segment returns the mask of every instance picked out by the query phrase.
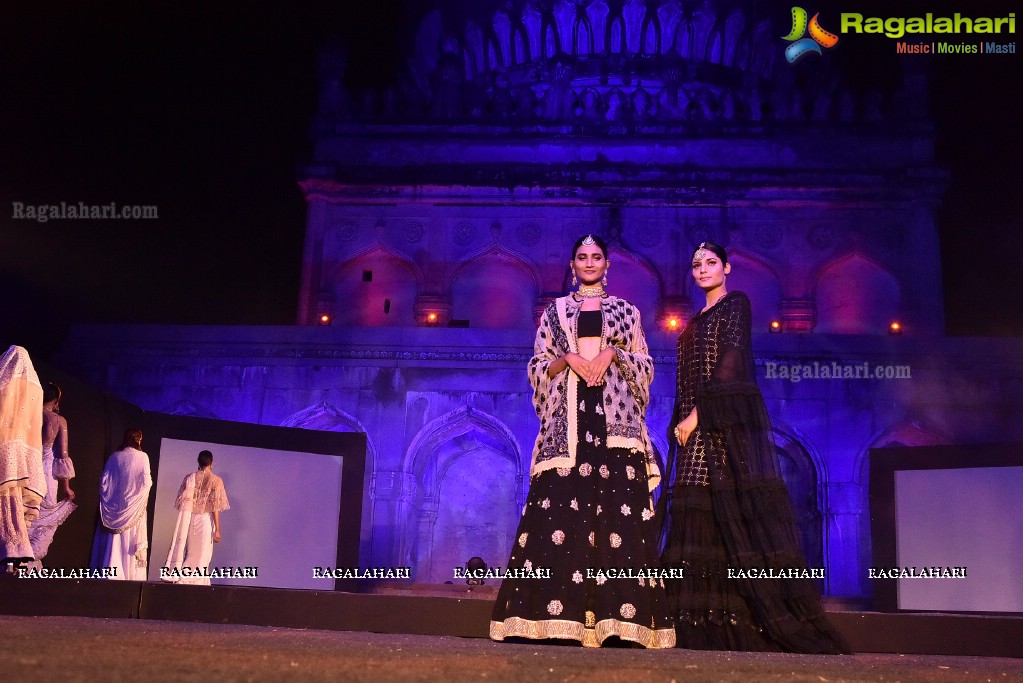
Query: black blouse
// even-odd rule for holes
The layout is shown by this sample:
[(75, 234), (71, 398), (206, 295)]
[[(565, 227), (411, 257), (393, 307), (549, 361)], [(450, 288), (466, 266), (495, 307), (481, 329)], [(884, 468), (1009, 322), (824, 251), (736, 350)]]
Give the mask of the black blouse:
[(578, 338), (593, 337), (600, 337), (602, 334), (602, 312), (598, 310), (580, 311), (578, 323)]

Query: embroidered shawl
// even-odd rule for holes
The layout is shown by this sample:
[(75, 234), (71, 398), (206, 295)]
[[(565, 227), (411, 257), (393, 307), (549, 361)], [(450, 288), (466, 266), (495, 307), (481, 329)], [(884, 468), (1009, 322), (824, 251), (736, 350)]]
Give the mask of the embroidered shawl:
[(40, 503), (47, 491), (42, 459), (42, 389), (27, 350), (17, 346), (11, 346), (0, 358), (0, 494), (20, 497), (24, 506), (24, 519), (30, 522), (38, 516)]
[[(569, 352), (578, 353), (578, 319), (582, 303), (570, 296), (558, 298), (547, 307), (541, 319), (534, 343), (534, 354), (527, 367), (533, 391), (533, 404), (541, 423), (532, 456), (531, 476), (550, 469), (575, 467), (578, 440), (576, 403), (580, 378), (569, 368), (552, 378), (547, 374), (550, 364)], [(604, 393), (608, 448), (625, 448), (644, 454), (650, 490), (655, 488), (661, 478), (645, 421), (645, 413), (650, 399), (649, 388), (653, 378), (653, 361), (649, 354), (638, 309), (626, 300), (611, 296), (602, 301), (603, 324), (599, 348), (613, 347), (617, 357), (607, 370)]]
[(199, 514), (206, 514), (223, 511), (230, 508), (228, 499), (222, 478), (210, 472), (197, 471), (186, 476), (181, 485), (174, 506), (177, 511)]
[(129, 447), (111, 454), (107, 462), (100, 480), (100, 516), (102, 524), (112, 533), (120, 533), (135, 526), (146, 513), (152, 481), (148, 455), (140, 450)]

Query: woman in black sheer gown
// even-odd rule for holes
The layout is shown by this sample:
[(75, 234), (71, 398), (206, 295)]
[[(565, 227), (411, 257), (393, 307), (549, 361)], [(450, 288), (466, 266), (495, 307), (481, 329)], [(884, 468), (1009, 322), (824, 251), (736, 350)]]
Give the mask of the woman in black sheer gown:
[[(843, 653), (849, 650), (828, 622), (799, 545), (794, 516), (770, 438), (770, 422), (755, 378), (751, 339), (750, 301), (743, 292), (726, 292), (725, 276), (731, 271), (724, 248), (706, 241), (694, 252), (691, 274), (706, 295), (706, 306), (691, 319), (679, 338), (674, 433), (678, 445), (669, 457), (663, 536), (665, 543), (662, 558), (665, 567), (684, 567), (686, 578), (666, 581), (669, 603), (676, 622), (677, 645), (684, 648), (822, 653)], [(793, 578), (737, 578), (751, 569), (773, 571)]]

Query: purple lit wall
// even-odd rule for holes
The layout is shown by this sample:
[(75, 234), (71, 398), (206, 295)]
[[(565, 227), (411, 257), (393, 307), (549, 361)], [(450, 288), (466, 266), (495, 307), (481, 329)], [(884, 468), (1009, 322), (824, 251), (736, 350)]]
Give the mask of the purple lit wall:
[[(728, 288), (745, 290), (752, 300), (760, 377), (811, 564), (828, 566), (827, 593), (843, 596), (870, 595), (865, 568), (870, 560), (866, 457), (870, 447), (1021, 439), (1023, 426), (1004, 419), (1005, 411), (1023, 409), (1020, 382), (981, 386), (992, 373), (984, 358), (1006, 359), (1009, 377), (1023, 378), (1023, 352), (1011, 342), (944, 339), (935, 213), (947, 179), (934, 161), (921, 74), (906, 71), (900, 88), (883, 94), (847, 84), (833, 59), (795, 67), (785, 63), (778, 16), (759, 14), (750, 3), (704, 3), (698, 12), (683, 12), (679, 2), (529, 4), (470, 22), (448, 8), (426, 15), (409, 41), (410, 70), (400, 89), (360, 97), (343, 89), (346, 55), (325, 51), (313, 157), (298, 179), (309, 204), (299, 312), (293, 328), (78, 327), (65, 356), (93, 381), (149, 410), (313, 429), (367, 432), (369, 442), (362, 547), (364, 562), (412, 566), (417, 581), (443, 581), (472, 554), (503, 564), (528, 486), (528, 461), (538, 426), (525, 373), (539, 310), (566, 289), (570, 245), (588, 231), (606, 237), (611, 245), (610, 291), (638, 304), (657, 365), (649, 420), (656, 449), (664, 453), (674, 386), (674, 334), (667, 331), (668, 318), (688, 315), (702, 303), (687, 274), (693, 246), (708, 238), (727, 245), (734, 261)], [(910, 380), (794, 380), (768, 375), (769, 368), (816, 363), (911, 365)], [(887, 335), (893, 319), (905, 326), (901, 338)], [(783, 335), (767, 334), (771, 320), (781, 321)]]

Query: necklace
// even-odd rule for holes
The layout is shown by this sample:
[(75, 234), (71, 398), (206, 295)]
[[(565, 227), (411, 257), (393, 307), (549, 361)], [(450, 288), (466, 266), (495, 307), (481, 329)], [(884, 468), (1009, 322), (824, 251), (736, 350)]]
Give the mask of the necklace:
[(600, 284), (592, 286), (580, 285), (576, 293), (579, 297), (586, 298), (595, 298), (607, 296), (603, 288)]

